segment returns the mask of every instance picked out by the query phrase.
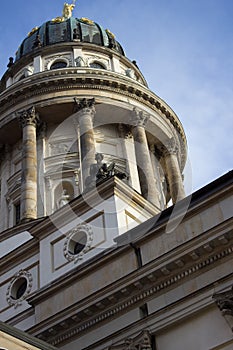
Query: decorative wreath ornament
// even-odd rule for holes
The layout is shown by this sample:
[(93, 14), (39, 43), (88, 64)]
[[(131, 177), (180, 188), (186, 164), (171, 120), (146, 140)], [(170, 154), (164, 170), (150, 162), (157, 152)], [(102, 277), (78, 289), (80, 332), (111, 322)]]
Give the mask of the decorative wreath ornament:
[(14, 306), (16, 308), (20, 305), (22, 304), (23, 300), (25, 300), (30, 293), (32, 288), (33, 280), (32, 274), (30, 272), (23, 270), (21, 270), (15, 274), (11, 280), (9, 285), (7, 289), (6, 298), (7, 302), (10, 306)]
[(65, 258), (69, 261), (73, 261), (75, 263), (83, 258), (83, 255), (91, 248), (93, 240), (93, 231), (91, 226), (87, 224), (79, 224), (74, 228), (67, 233), (67, 237), (66, 238), (63, 250)]

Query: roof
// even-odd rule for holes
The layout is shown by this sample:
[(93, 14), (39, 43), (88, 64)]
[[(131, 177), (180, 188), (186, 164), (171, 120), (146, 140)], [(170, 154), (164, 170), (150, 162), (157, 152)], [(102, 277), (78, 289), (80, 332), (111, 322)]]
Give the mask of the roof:
[(36, 50), (37, 49), (65, 42), (82, 42), (106, 47), (123, 55), (125, 54), (120, 44), (115, 40), (115, 36), (109, 30), (105, 30), (98, 24), (91, 20), (84, 18), (79, 19), (72, 17), (59, 21), (58, 20), (59, 18), (46, 22), (39, 27), (35, 27), (22, 42), (16, 54), (16, 61), (22, 57)]
[[(29, 345), (33, 346), (32, 347), (33, 350), (35, 349), (46, 350), (53, 350), (57, 349), (53, 346), (28, 334), (25, 332), (0, 321), (0, 333), (3, 333), (8, 336), (6, 338), (8, 344), (12, 342), (13, 347), (11, 348), (14, 349), (16, 345), (15, 340), (16, 339), (19, 341), (18, 346), (27, 344), (27, 350), (28, 349), (29, 350), (32, 348), (28, 346)], [(21, 347), (24, 348), (26, 347)]]

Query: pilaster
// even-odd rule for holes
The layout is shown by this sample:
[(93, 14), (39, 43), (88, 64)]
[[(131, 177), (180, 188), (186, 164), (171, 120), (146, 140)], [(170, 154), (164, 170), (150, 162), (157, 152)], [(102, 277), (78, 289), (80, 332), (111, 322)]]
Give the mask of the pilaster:
[(224, 317), (232, 332), (233, 332), (233, 286), (232, 286), (231, 290), (224, 292), (220, 293), (216, 293), (213, 295), (213, 299), (214, 299), (216, 304), (221, 312), (222, 316)]

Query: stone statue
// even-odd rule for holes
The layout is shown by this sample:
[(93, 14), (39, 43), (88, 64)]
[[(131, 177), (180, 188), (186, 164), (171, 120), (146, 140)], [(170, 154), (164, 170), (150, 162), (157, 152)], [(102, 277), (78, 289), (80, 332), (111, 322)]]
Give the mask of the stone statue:
[(96, 164), (91, 164), (90, 169), (90, 174), (87, 178), (85, 182), (85, 185), (87, 189), (89, 189), (95, 187), (96, 183), (97, 183), (103, 180), (108, 179), (113, 176), (115, 176), (121, 179), (123, 179), (127, 177), (124, 173), (120, 172), (115, 169), (115, 163), (113, 162), (108, 165), (105, 163), (103, 163), (104, 155), (98, 152), (95, 156)]
[(66, 189), (64, 189), (62, 193), (61, 197), (59, 201), (59, 208), (63, 207), (65, 205), (69, 202), (70, 197)]
[(76, 41), (80, 41), (80, 34), (78, 29), (76, 28), (74, 28), (73, 31), (73, 40)]

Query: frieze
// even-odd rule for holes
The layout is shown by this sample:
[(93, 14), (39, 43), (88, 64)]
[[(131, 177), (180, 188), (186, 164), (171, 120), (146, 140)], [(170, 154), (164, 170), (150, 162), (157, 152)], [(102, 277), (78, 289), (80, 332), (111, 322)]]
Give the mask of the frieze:
[[(64, 84), (54, 84), (54, 76), (52, 81), (42, 82), (38, 82), (36, 90), (31, 89), (31, 85), (17, 92), (17, 96), (10, 96), (3, 99), (0, 103), (0, 111), (1, 113), (8, 108), (12, 106), (13, 101), (15, 105), (26, 98), (24, 97), (30, 98), (53, 92), (58, 91), (70, 90), (79, 88), (79, 90), (93, 89), (114, 92), (125, 95), (143, 104), (160, 113), (162, 117), (169, 120), (175, 129), (180, 135), (182, 139), (182, 164), (184, 164), (186, 155), (185, 147), (186, 143), (186, 137), (177, 116), (173, 114), (164, 107), (162, 105), (156, 98), (142, 91), (137, 87), (133, 90), (128, 86), (128, 82), (124, 82), (124, 80), (118, 83), (107, 79), (102, 79), (99, 74), (94, 78), (76, 76), (75, 79), (72, 77), (68, 77), (64, 80), (60, 75), (58, 80)], [(109, 75), (104, 71), (103, 76)], [(112, 87), (115, 82), (117, 87)], [(75, 73), (75, 71), (69, 72), (69, 74)], [(63, 73), (67, 75), (67, 70)], [(91, 75), (95, 75), (93, 71)], [(68, 82), (72, 82), (72, 84), (68, 84)], [(128, 90), (134, 91), (132, 93)], [(50, 76), (48, 73), (48, 79)]]

